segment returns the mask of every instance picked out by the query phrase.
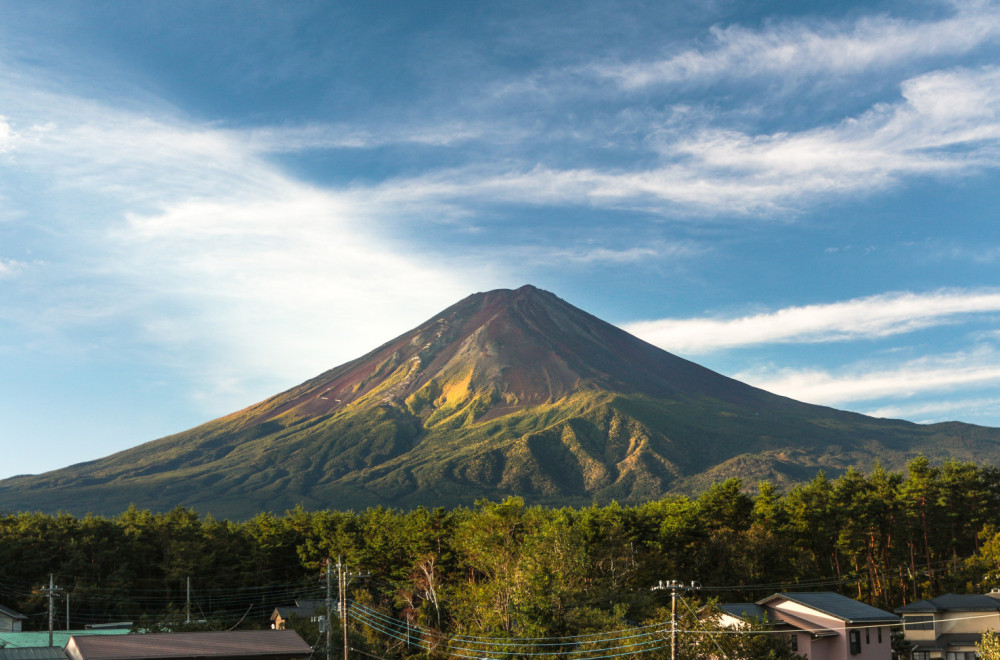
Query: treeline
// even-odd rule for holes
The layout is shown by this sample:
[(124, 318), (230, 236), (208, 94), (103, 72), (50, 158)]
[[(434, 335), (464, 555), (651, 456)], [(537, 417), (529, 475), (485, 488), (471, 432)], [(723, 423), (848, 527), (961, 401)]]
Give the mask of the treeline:
[[(956, 461), (935, 467), (919, 457), (901, 474), (876, 467), (869, 475), (851, 471), (833, 480), (820, 476), (782, 495), (766, 481), (750, 494), (736, 478), (715, 485), (696, 498), (674, 496), (636, 506), (612, 505), (555, 509), (526, 506), (519, 498), (478, 503), (472, 508), (400, 511), (380, 507), (357, 512), (291, 510), (280, 516), (264, 513), (243, 522), (217, 520), (184, 508), (156, 514), (132, 508), (114, 517), (6, 513), (0, 516), (0, 604), (32, 616), (29, 627), (44, 628), (47, 600), (41, 592), (51, 574), (70, 599), (70, 626), (124, 620), (154, 622), (204, 619), (217, 626), (265, 626), (275, 606), (324, 595), (323, 571), (328, 557), (369, 576), (351, 583), (350, 597), (374, 613), (447, 635), (539, 637), (569, 636), (623, 628), (662, 619), (668, 594), (652, 589), (660, 580), (696, 581), (703, 587), (693, 599), (749, 602), (782, 590), (834, 590), (886, 609), (941, 593), (985, 590), (1000, 583), (1000, 470)], [(359, 628), (373, 650), (391, 656), (393, 640)], [(188, 610), (187, 578), (193, 588)]]

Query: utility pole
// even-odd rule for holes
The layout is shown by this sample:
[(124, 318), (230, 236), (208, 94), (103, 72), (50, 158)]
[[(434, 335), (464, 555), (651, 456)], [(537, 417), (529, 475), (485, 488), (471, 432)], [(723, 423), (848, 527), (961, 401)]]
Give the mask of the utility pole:
[(327, 660), (332, 660), (333, 651), (332, 645), (332, 562), (328, 557), (326, 564), (326, 623), (327, 645)]
[(67, 591), (66, 596), (66, 621), (65, 623), (67, 631), (71, 630), (70, 623), (70, 595)]
[(699, 584), (693, 581), (687, 586), (677, 580), (672, 580), (665, 582), (661, 580), (652, 590), (664, 590), (669, 589), (671, 592), (671, 627), (670, 631), (671, 647), (671, 660), (676, 660), (677, 656), (677, 637), (678, 633), (677, 616), (677, 600), (679, 591), (687, 591), (701, 588)]
[(49, 604), (48, 603), (49, 625), (49, 647), (53, 647), (54, 618), (55, 614), (54, 605), (55, 594), (62, 591), (62, 588), (56, 587), (54, 584), (54, 578), (53, 574), (50, 574), (50, 583), (48, 588), (41, 590), (43, 594), (48, 596)]
[(190, 613), (191, 605), (191, 580), (189, 575), (186, 580), (186, 619), (185, 623), (190, 624), (191, 622), (191, 617)]
[(344, 568), (339, 556), (337, 565), (338, 571), (339, 601), (342, 624), (343, 644), (343, 660), (348, 660), (349, 654), (348, 625), (347, 616), (346, 585), (346, 578)]
[(340, 604), (340, 613), (342, 622), (343, 638), (343, 660), (348, 660), (349, 654), (348, 625), (348, 613), (347, 590), (350, 580), (354, 578), (364, 578), (370, 575), (366, 573), (348, 572), (342, 562), (340, 556), (337, 563)]

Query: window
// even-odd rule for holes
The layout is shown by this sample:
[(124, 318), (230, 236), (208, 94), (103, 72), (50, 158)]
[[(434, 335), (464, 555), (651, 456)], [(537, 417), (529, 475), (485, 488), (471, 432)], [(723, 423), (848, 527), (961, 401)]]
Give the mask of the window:
[(920, 615), (918, 616), (904, 616), (904, 631), (927, 630), (933, 630), (934, 625), (933, 622), (934, 620), (932, 615)]
[(914, 651), (912, 654), (912, 660), (930, 660), (930, 656), (928, 651)]
[(877, 628), (878, 634), (878, 643), (881, 644), (883, 640), (882, 639), (882, 627)]
[(865, 628), (865, 641), (866, 645), (871, 643), (870, 642), (870, 628)]
[(976, 653), (972, 651), (966, 652), (947, 652), (946, 656), (946, 660), (976, 660)]
[(850, 652), (853, 656), (861, 653), (860, 630), (849, 630), (849, 638)]
[(790, 637), (790, 650), (793, 652), (798, 652), (798, 635), (792, 634)]

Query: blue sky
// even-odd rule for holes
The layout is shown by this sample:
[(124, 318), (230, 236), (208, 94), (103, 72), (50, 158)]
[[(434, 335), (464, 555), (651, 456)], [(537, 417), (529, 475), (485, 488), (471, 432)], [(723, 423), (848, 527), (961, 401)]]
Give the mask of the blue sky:
[(179, 431), (261, 400), (374, 348), (472, 292), (533, 283), (676, 354), (752, 384), (802, 400), (887, 417), (1000, 425), (1000, 4), (992, 2), (377, 2), (0, 2), (0, 411), (3, 421), (0, 477), (53, 470)]

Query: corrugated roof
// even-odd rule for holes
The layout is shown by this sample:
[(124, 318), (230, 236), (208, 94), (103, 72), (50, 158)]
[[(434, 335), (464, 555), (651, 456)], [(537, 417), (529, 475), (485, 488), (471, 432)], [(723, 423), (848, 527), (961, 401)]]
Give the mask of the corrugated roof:
[(989, 595), (977, 594), (959, 594), (950, 593), (934, 598), (915, 602), (895, 609), (896, 613), (905, 614), (930, 613), (948, 611), (1000, 611), (1000, 600)]
[(82, 660), (127, 660), (245, 656), (278, 656), (297, 655), (308, 656), (313, 651), (294, 630), (258, 630), (248, 631), (174, 633), (145, 634), (110, 637), (74, 637), (73, 642)]
[[(45, 631), (31, 631), (29, 632), (0, 632), (0, 642), (10, 648), (49, 647), (49, 633)], [(128, 633), (128, 630), (114, 629), (102, 630), (56, 631), (53, 634), (53, 644), (60, 648), (65, 647), (71, 637), (79, 635), (120, 635)]]
[(801, 604), (833, 617), (849, 623), (898, 623), (901, 619), (894, 614), (866, 604), (834, 592), (780, 592), (757, 602), (764, 605), (777, 598), (782, 598), (786, 600)]
[(0, 660), (68, 660), (62, 647), (56, 646), (48, 647), (9, 648), (7, 647), (0, 648)]

